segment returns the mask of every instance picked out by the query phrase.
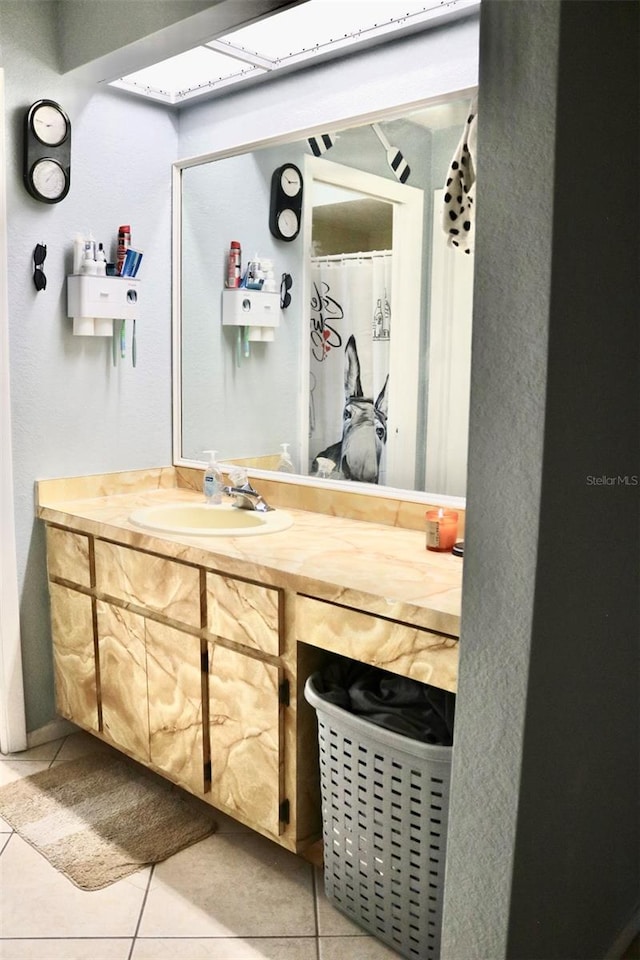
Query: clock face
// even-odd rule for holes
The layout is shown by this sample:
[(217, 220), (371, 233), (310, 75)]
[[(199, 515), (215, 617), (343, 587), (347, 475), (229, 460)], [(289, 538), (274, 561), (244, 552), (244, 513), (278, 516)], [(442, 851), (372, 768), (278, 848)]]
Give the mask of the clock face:
[(32, 127), (35, 135), (41, 143), (51, 146), (56, 146), (63, 142), (68, 132), (68, 124), (65, 114), (54, 104), (45, 102), (36, 107), (33, 111), (31, 118)]
[(65, 194), (67, 187), (67, 180), (64, 170), (57, 161), (49, 158), (44, 158), (35, 163), (31, 172), (31, 180), (34, 188), (43, 199), (50, 201), (55, 201), (59, 199)]
[(285, 166), (281, 174), (281, 186), (283, 193), (290, 197), (295, 197), (300, 191), (302, 187), (302, 183), (301, 176), (296, 167), (290, 166)]
[(297, 233), (299, 226), (299, 222), (297, 214), (291, 209), (286, 208), (281, 211), (278, 217), (278, 227), (283, 238), (288, 239), (292, 239)]

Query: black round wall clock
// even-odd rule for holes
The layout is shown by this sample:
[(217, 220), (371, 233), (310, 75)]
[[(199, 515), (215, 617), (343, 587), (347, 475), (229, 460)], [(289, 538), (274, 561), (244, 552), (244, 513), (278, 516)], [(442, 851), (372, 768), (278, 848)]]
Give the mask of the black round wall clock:
[(303, 190), (303, 180), (302, 175), (298, 167), (291, 163), (286, 163), (275, 170), (272, 175), (269, 217), (269, 228), (273, 236), (284, 241), (291, 241), (295, 239), (300, 231)]
[(25, 187), (32, 197), (42, 202), (51, 204), (61, 201), (69, 192), (70, 182), (71, 123), (68, 116), (59, 104), (52, 100), (42, 99), (32, 104), (25, 113), (24, 126), (23, 176)]

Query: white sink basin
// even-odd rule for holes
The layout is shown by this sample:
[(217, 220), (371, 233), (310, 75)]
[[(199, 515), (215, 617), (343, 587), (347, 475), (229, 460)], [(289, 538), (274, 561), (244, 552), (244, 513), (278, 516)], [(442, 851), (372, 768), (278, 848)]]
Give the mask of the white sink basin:
[(128, 519), (135, 525), (149, 529), (170, 533), (213, 536), (252, 536), (278, 532), (286, 529), (292, 525), (293, 521), (292, 517), (284, 511), (274, 510), (264, 513), (236, 508), (229, 504), (175, 503), (142, 508), (133, 512)]

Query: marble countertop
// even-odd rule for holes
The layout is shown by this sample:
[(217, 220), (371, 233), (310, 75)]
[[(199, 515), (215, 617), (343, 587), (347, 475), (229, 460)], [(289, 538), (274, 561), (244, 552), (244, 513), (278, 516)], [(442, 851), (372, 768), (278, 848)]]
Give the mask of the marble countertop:
[(132, 484), (123, 492), (87, 497), (84, 489), (65, 488), (62, 480), (37, 483), (37, 516), (45, 521), (224, 573), (283, 587), (317, 598), (453, 636), (459, 637), (463, 560), (452, 555), (426, 551), (424, 532), (379, 523), (323, 514), (284, 506), (293, 518), (293, 525), (285, 531), (250, 537), (173, 535), (145, 530), (128, 521), (131, 513), (141, 507), (175, 502), (202, 503), (202, 495), (193, 490), (172, 486)]

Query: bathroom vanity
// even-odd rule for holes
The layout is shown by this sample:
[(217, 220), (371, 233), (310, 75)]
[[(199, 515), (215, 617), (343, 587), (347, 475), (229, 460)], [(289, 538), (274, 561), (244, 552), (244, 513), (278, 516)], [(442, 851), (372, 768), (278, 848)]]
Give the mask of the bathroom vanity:
[(45, 521), (57, 710), (64, 717), (250, 827), (298, 853), (318, 838), (320, 830), (315, 714), (303, 698), (304, 680), (336, 653), (452, 691), (456, 690), (462, 568), (460, 558), (425, 550), (424, 505), (332, 492), (271, 481), (255, 481), (268, 502), (294, 517), (289, 529), (260, 536), (234, 537), (158, 533), (135, 526), (128, 517), (146, 505), (200, 502), (201, 472), (183, 467), (37, 482), (37, 514)]

